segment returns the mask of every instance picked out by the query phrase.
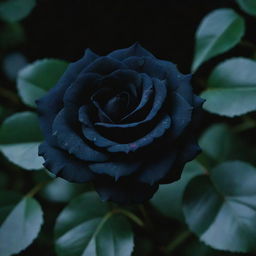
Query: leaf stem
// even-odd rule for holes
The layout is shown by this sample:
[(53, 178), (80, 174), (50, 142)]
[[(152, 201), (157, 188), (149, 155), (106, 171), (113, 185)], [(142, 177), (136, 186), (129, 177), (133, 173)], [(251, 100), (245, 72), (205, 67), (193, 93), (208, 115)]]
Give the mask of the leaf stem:
[(33, 188), (26, 194), (26, 197), (32, 197), (36, 195), (34, 194), (36, 194), (48, 184), (53, 181), (51, 180), (47, 180), (49, 181), (45, 181), (38, 184)]
[(112, 211), (114, 215), (115, 214), (119, 214), (118, 213), (122, 214), (126, 216), (139, 226), (142, 227), (144, 226), (144, 224), (142, 220), (137, 216), (131, 212), (128, 211), (123, 209), (116, 209)]
[(175, 250), (182, 244), (190, 237), (192, 233), (189, 231), (187, 230), (183, 232), (178, 235), (177, 238), (169, 243), (164, 250), (165, 253), (168, 254), (172, 253)]

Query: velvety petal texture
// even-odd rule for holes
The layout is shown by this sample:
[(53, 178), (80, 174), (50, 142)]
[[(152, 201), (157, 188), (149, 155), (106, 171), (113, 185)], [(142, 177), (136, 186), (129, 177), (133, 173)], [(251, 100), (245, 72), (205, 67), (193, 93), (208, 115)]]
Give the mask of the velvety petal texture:
[(174, 63), (159, 59), (136, 42), (133, 46), (123, 49), (119, 49), (101, 57), (88, 49), (80, 60), (71, 64), (56, 85), (44, 97), (37, 101), (40, 123), (45, 139), (39, 150), (39, 155), (45, 159), (45, 167), (55, 175), (71, 182), (82, 183), (91, 181), (102, 200), (109, 200), (120, 204), (135, 203), (141, 203), (151, 198), (158, 188), (159, 184), (168, 183), (179, 179), (185, 163), (195, 158), (200, 150), (193, 133), (200, 122), (202, 106), (204, 100), (194, 94), (190, 82), (192, 76), (181, 74)]

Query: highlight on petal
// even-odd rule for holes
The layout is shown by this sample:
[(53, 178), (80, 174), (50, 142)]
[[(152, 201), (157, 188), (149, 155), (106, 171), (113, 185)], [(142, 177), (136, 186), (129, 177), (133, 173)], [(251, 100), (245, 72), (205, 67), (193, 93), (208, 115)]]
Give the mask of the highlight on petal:
[(45, 160), (44, 166), (51, 172), (57, 176), (72, 182), (80, 183), (92, 181), (95, 176), (88, 167), (85, 163), (86, 162), (76, 159), (66, 152), (51, 146), (47, 142), (41, 144), (39, 148), (39, 155), (43, 157)]
[(131, 46), (127, 48), (123, 49), (116, 50), (107, 55), (108, 56), (112, 58), (114, 58), (118, 60), (123, 60), (131, 56), (139, 56), (137, 57), (147, 56), (153, 58), (155, 58), (154, 55), (147, 50), (138, 43), (136, 43)]

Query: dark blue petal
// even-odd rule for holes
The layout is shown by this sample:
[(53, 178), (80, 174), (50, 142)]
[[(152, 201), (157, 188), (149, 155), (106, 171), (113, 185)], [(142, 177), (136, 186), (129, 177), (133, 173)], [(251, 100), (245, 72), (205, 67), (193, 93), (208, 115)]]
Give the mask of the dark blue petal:
[(162, 107), (165, 101), (167, 94), (166, 81), (162, 81), (158, 79), (154, 78), (153, 79), (154, 91), (155, 95), (154, 96), (153, 105), (149, 113), (146, 117), (146, 118), (141, 121), (131, 123), (123, 124), (116, 124), (108, 123), (96, 122), (95, 125), (106, 128), (118, 128), (125, 129), (138, 126), (146, 123), (154, 118)]
[(122, 62), (111, 57), (105, 56), (101, 57), (100, 57), (85, 69), (84, 68), (83, 72), (88, 73), (95, 73), (103, 75), (107, 75), (119, 69), (128, 69), (127, 65), (126, 65)]
[(189, 104), (193, 106), (193, 90), (191, 85), (191, 81), (192, 75), (185, 75), (180, 73), (176, 65), (168, 61), (160, 60), (158, 60), (158, 61), (166, 71), (168, 83), (170, 87), (171, 90), (174, 90), (184, 98)]
[(161, 152), (163, 153), (158, 155), (156, 154), (154, 155), (146, 161), (146, 162), (137, 178), (140, 182), (148, 183), (148, 184), (152, 185), (158, 182), (167, 175), (167, 173), (171, 172), (177, 156), (177, 154), (174, 150), (173, 152)]
[(84, 162), (77, 159), (76, 159), (67, 153), (62, 150), (52, 147), (48, 144), (44, 143), (40, 145), (39, 150), (39, 155), (44, 157), (45, 161), (45, 162), (44, 166), (51, 172), (57, 176), (61, 177), (71, 182), (75, 182), (80, 183), (87, 182), (93, 180), (95, 176)]
[(113, 178), (109, 178), (104, 176), (100, 179), (99, 177), (95, 182), (95, 188), (99, 195), (103, 201), (112, 201), (121, 204), (125, 204), (142, 203), (150, 199), (157, 190), (158, 189), (158, 185), (151, 186), (147, 184), (138, 182), (134, 179), (125, 178), (121, 179), (116, 182)]
[(120, 177), (129, 175), (137, 171), (141, 164), (142, 163), (136, 162), (128, 162), (122, 161), (124, 162), (112, 162), (100, 163), (90, 164), (89, 166), (91, 170), (95, 173), (100, 174), (105, 174), (113, 177), (117, 181)]
[(154, 58), (155, 58), (154, 55), (153, 55), (139, 44), (140, 43), (136, 43), (134, 44), (128, 48), (116, 50), (107, 55), (108, 56), (116, 59), (121, 61), (131, 56), (137, 56), (139, 57), (144, 56), (148, 56)]
[(74, 130), (70, 125), (66, 119), (65, 117), (64, 110), (61, 110), (54, 121), (53, 126), (53, 135), (55, 136), (58, 143), (59, 147), (80, 159), (85, 161), (100, 162), (105, 161), (108, 159), (107, 155), (92, 148), (84, 141), (81, 138)]
[(142, 93), (141, 97), (140, 102), (136, 108), (131, 112), (129, 114), (122, 118), (122, 121), (127, 122), (131, 119), (136, 120), (142, 111), (142, 110), (149, 102), (153, 93), (153, 89), (154, 89), (153, 85), (153, 81), (150, 77), (145, 74), (141, 74)]
[(170, 128), (171, 124), (171, 118), (167, 115), (166, 114), (157, 124), (150, 132), (141, 138), (133, 142), (126, 144), (121, 144), (117, 143), (116, 145), (110, 146), (107, 148), (109, 152), (123, 152), (127, 153), (136, 151), (141, 148), (149, 145), (155, 140), (163, 136), (168, 128)]
[(40, 125), (44, 135), (48, 141), (52, 140), (51, 131), (52, 124), (55, 117), (60, 110), (63, 106), (63, 96), (66, 90), (77, 77), (82, 70), (89, 64), (95, 60), (98, 56), (88, 49), (85, 53), (84, 57), (76, 62), (70, 64), (58, 82), (55, 87), (54, 87), (43, 97), (37, 101), (39, 117), (40, 119)]
[(182, 150), (179, 153), (177, 161), (178, 162), (182, 164), (186, 164), (185, 163), (190, 161), (194, 159), (201, 151), (201, 150), (198, 144), (195, 139), (191, 135), (190, 138), (186, 140), (186, 144)]
[(191, 121), (192, 114), (193, 108), (183, 97), (176, 93), (173, 93), (171, 110), (172, 126), (172, 139), (174, 139), (178, 137), (184, 130), (189, 124)]
[(125, 60), (124, 61), (125, 64), (131, 69), (136, 71), (140, 73), (144, 73), (150, 76), (150, 77), (154, 77), (159, 79), (162, 80), (166, 79), (167, 75), (167, 71), (160, 65), (157, 59), (149, 57), (130, 57)]
[(70, 85), (67, 89), (64, 95), (64, 103), (65, 107), (69, 105), (70, 104), (74, 105), (79, 106), (86, 103), (90, 98), (91, 97), (90, 93), (94, 91), (99, 85), (100, 81), (102, 78), (102, 76), (98, 74), (92, 73), (86, 73), (82, 72), (77, 78), (75, 82)]

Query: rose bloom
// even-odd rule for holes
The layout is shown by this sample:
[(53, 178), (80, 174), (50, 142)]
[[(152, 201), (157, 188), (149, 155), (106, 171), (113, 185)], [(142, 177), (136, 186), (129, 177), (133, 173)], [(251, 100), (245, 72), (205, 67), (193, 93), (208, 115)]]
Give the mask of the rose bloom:
[(44, 97), (37, 101), (41, 128), (45, 136), (45, 140), (39, 150), (39, 155), (44, 157), (45, 161), (44, 166), (55, 175), (69, 181), (78, 183), (91, 182), (103, 200), (109, 200), (119, 203), (140, 203), (151, 198), (158, 188), (159, 184), (170, 183), (179, 179), (185, 163), (193, 159), (200, 151), (194, 136), (194, 130), (199, 120), (203, 99), (193, 94), (190, 82), (191, 76), (181, 74), (173, 63), (158, 59), (137, 43), (128, 48), (114, 51), (106, 56), (100, 57), (87, 48), (84, 57), (70, 65), (56, 85)]

